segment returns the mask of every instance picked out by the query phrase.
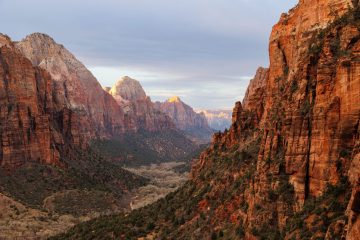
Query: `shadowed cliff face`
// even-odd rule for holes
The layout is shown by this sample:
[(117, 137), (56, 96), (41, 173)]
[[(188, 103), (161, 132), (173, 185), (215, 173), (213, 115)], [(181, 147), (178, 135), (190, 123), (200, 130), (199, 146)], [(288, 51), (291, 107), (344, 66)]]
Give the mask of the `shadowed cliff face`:
[(66, 107), (77, 113), (82, 120), (84, 128), (83, 134), (89, 135), (92, 137), (101, 137), (124, 133), (125, 131), (132, 131), (136, 130), (136, 126), (131, 126), (131, 119), (125, 119), (123, 111), (112, 97), (106, 92), (102, 88), (96, 79), (79, 60), (78, 60), (66, 49), (61, 45), (57, 44), (52, 38), (44, 34), (36, 33), (28, 36), (24, 39), (16, 44), (16, 48), (26, 56), (31, 61), (34, 66), (38, 66), (43, 69), (49, 72), (53, 80), (54, 97), (56, 102), (63, 107)]
[(45, 71), (37, 67), (33, 67), (30, 61), (17, 51), (9, 39), (7, 39), (7, 43), (2, 46), (0, 50), (0, 102), (1, 106), (0, 115), (1, 128), (0, 161), (1, 166), (8, 168), (12, 168), (21, 165), (30, 160), (37, 160), (44, 163), (51, 164), (59, 164), (60, 156), (59, 149), (67, 142), (71, 142), (80, 147), (85, 143), (86, 135), (82, 136), (77, 130), (81, 122), (73, 118), (73, 112), (64, 106), (59, 105), (53, 98), (52, 83), (51, 76)]

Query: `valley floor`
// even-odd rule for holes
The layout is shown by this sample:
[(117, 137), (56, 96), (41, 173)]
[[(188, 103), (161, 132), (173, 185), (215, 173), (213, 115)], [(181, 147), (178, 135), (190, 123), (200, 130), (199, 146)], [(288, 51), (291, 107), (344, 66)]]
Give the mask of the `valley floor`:
[(147, 166), (142, 166), (135, 168), (126, 168), (126, 170), (151, 180), (148, 185), (141, 187), (137, 189), (131, 193), (130, 207), (132, 211), (133, 210), (147, 205), (152, 203), (165, 196), (169, 193), (174, 191), (188, 180), (188, 176), (189, 172), (186, 171), (186, 163), (182, 162), (166, 162), (168, 163), (154, 164)]
[[(66, 231), (75, 225), (88, 220), (104, 215), (119, 213), (124, 209), (119, 209), (100, 213), (96, 212), (90, 213), (83, 216), (77, 216), (70, 214), (53, 214), (49, 204), (44, 204), (42, 210), (28, 207), (21, 203), (5, 195), (0, 193), (0, 239), (43, 239)], [(169, 193), (174, 191), (184, 183), (188, 178), (188, 170), (185, 163), (181, 162), (168, 162), (166, 163), (135, 167), (126, 169), (136, 174), (145, 177), (150, 180), (149, 184), (131, 191), (120, 200), (125, 207), (125, 212), (130, 211), (150, 204), (165, 196)], [(63, 194), (78, 195), (79, 190), (69, 190), (65, 192), (54, 194), (55, 195)], [(50, 201), (43, 201), (46, 203)]]

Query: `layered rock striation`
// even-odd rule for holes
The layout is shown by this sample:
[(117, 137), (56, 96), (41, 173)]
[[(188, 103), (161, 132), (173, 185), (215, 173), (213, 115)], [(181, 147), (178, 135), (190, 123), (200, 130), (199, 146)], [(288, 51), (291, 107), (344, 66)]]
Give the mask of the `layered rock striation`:
[[(344, 186), (346, 177), (352, 176), (353, 194), (347, 210), (357, 216), (356, 208), (358, 183), (357, 175), (358, 167), (353, 164), (357, 156), (357, 142), (360, 117), (360, 84), (359, 67), (357, 61), (359, 50), (359, 21), (358, 16), (359, 8), (354, 1), (302, 1), (287, 14), (283, 14), (278, 24), (274, 26), (270, 39), (269, 55), (271, 60), (269, 70), (260, 68), (250, 84), (242, 104), (237, 103), (233, 113), (233, 124), (229, 131), (214, 137), (214, 150), (229, 149), (238, 145), (245, 147), (252, 134), (255, 139), (261, 139), (259, 152), (257, 156), (256, 169), (252, 185), (254, 196), (244, 195), (249, 206), (246, 219), (250, 220), (245, 225), (249, 228), (261, 228), (262, 224), (269, 224), (265, 219), (277, 215), (274, 220), (280, 229), (290, 223), (289, 211), (303, 212), (310, 199), (317, 198), (321, 200), (324, 195), (329, 194), (329, 186)], [(294, 193), (291, 211), (284, 200), (278, 199), (276, 205), (269, 204), (274, 193), (278, 191), (283, 178), (287, 179)], [(346, 235), (346, 222), (334, 221), (325, 235), (330, 240), (335, 227), (340, 235)], [(256, 204), (267, 206), (261, 217), (257, 214)], [(355, 234), (359, 228), (352, 226), (349, 236)], [(208, 164), (206, 154), (201, 164), (202, 168)], [(249, 232), (247, 239), (259, 235)], [(289, 237), (297, 237), (294, 231)], [(349, 225), (355, 220), (349, 220)]]
[(65, 106), (59, 105), (53, 97), (52, 78), (47, 72), (38, 67), (34, 67), (30, 61), (19, 52), (9, 38), (1, 35), (0, 62), (0, 134), (0, 166), (7, 168), (13, 168), (21, 165), (28, 161), (34, 160), (49, 164), (59, 164), (60, 158), (60, 149), (64, 146), (66, 142), (70, 142), (80, 147), (84, 144), (83, 137), (76, 129), (80, 129), (79, 122), (73, 119), (73, 111)]

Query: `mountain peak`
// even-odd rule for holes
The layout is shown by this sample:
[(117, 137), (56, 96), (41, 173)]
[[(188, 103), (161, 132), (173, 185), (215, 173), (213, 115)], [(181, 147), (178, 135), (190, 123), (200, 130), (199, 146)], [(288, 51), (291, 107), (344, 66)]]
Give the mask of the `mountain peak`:
[(181, 101), (180, 97), (176, 96), (174, 96), (170, 98), (167, 100), (167, 102), (172, 103), (177, 103), (181, 102)]
[(116, 98), (119, 103), (119, 100), (131, 100), (129, 101), (137, 100), (141, 100), (146, 98), (146, 94), (139, 81), (135, 80), (128, 76), (124, 76), (118, 81), (115, 84), (111, 89), (109, 93), (114, 96), (115, 100)]
[(116, 83), (116, 85), (118, 84), (122, 85), (120, 84), (130, 84), (139, 85), (141, 86), (140, 82), (137, 80), (128, 76), (124, 76), (120, 78)]
[(32, 62), (34, 66), (39, 66), (42, 62), (46, 65), (50, 61), (59, 61), (61, 58), (64, 62), (69, 63), (71, 62), (68, 67), (72, 67), (70, 65), (74, 65), (74, 67), (79, 68), (86, 68), (75, 57), (75, 56), (68, 51), (63, 45), (57, 43), (53, 38), (46, 34), (42, 33), (34, 33), (27, 36), (20, 42), (16, 43), (16, 47)]
[(27, 41), (36, 39), (43, 40), (41, 41), (46, 42), (56, 44), (55, 40), (47, 34), (43, 33), (35, 32), (37, 33), (33, 33), (26, 36), (23, 40), (23, 41)]

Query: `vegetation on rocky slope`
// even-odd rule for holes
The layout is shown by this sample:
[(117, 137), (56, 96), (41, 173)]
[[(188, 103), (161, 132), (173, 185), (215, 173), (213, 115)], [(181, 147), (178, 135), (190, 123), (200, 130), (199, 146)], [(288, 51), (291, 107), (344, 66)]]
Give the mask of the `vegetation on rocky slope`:
[(137, 166), (147, 164), (175, 161), (191, 161), (193, 156), (205, 147), (201, 146), (198, 146), (188, 139), (180, 132), (177, 130), (164, 130), (160, 132), (154, 132), (142, 131), (135, 133), (127, 133), (123, 137), (111, 138), (113, 139), (96, 140), (92, 141), (91, 146), (95, 151), (107, 157), (112, 160), (121, 164)]
[[(147, 179), (135, 175), (123, 169), (119, 166), (109, 162), (99, 155), (90, 149), (86, 151), (78, 150), (68, 154), (64, 161), (65, 167), (61, 168), (56, 166), (46, 165), (36, 162), (31, 162), (16, 169), (9, 172), (0, 168), (0, 187), (1, 191), (29, 206), (40, 208), (42, 207), (44, 199), (57, 192), (76, 189), (90, 191), (98, 191), (111, 194), (118, 198), (122, 196), (124, 192), (147, 184)], [(63, 207), (68, 204), (62, 203)], [(61, 212), (63, 210), (57, 209)]]
[[(265, 206), (248, 202), (246, 195), (253, 193), (252, 183), (256, 177), (256, 165), (259, 140), (256, 140), (240, 150), (235, 147), (221, 152), (216, 151), (207, 157), (207, 161), (211, 162), (211, 167), (201, 170), (196, 180), (191, 180), (178, 190), (153, 204), (134, 211), (127, 215), (105, 216), (78, 225), (65, 234), (52, 238), (53, 239), (135, 239), (146, 236), (154, 236), (158, 239), (243, 239), (247, 226), (242, 217), (252, 208), (260, 216), (272, 209)], [(340, 220), (345, 222), (346, 218), (344, 213), (349, 197), (349, 190), (346, 178), (339, 185), (329, 186), (324, 195), (318, 198), (308, 199), (302, 211), (296, 213), (289, 207), (289, 218), (284, 226), (280, 227), (270, 219), (267, 225), (253, 226), (250, 230), (252, 234), (260, 239), (281, 239), (288, 236), (298, 239), (306, 239), (310, 236), (317, 235), (322, 239), (329, 226), (335, 227), (335, 223)], [(267, 201), (272, 202), (279, 200), (286, 203), (291, 207), (294, 203), (293, 187), (288, 181), (286, 175), (277, 177), (278, 187), (268, 192)], [(334, 236), (337, 234), (334, 228)]]
[[(296, 66), (303, 69), (292, 70), (287, 63), (286, 52), (278, 41), (272, 46), (275, 56), (280, 56), (279, 66), (274, 67), (282, 76), (273, 80), (271, 88), (277, 90), (266, 95), (270, 102), (261, 126), (257, 114), (242, 108), (241, 103), (237, 103), (234, 113), (233, 124), (230, 130), (217, 136), (213, 145), (203, 153), (199, 162), (193, 167), (192, 178), (182, 188), (153, 204), (133, 212), (128, 215), (107, 216), (78, 225), (65, 234), (57, 236), (53, 239), (135, 239), (148, 236), (157, 239), (258, 239), (339, 239), (345, 235), (349, 219), (346, 212), (352, 189), (348, 179), (348, 173), (358, 126), (353, 127), (352, 123), (358, 121), (358, 114), (356, 106), (343, 115), (336, 106), (348, 91), (359, 88), (349, 86), (340, 94), (329, 89), (342, 83), (339, 79), (345, 76), (356, 86), (357, 75), (336, 75), (338, 70), (346, 67), (348, 72), (359, 61), (357, 46), (359, 42), (360, 18), (360, 8), (355, 7), (322, 30), (317, 30), (302, 34), (308, 36), (299, 38), (307, 42), (299, 44), (305, 47), (294, 61)], [(321, 104), (323, 99), (317, 93), (324, 94), (326, 91), (337, 95), (333, 104), (323, 104), (332, 112), (343, 117), (344, 125), (336, 125), (339, 121), (321, 122), (324, 110)], [(329, 152), (322, 149), (327, 144), (333, 144)], [(339, 146), (330, 141), (335, 137), (339, 138)], [(290, 111), (285, 111), (286, 103), (295, 108)], [(319, 167), (319, 172), (310, 172), (315, 167)], [(351, 126), (350, 131), (344, 130), (343, 126)], [(316, 145), (316, 141), (324, 140), (329, 140)], [(289, 148), (290, 143), (294, 145), (296, 149)], [(320, 156), (313, 155), (317, 150)], [(282, 24), (287, 25), (285, 17)], [(325, 128), (324, 135), (319, 134)], [(260, 101), (261, 109), (265, 109)], [(329, 118), (334, 115), (324, 115)]]

